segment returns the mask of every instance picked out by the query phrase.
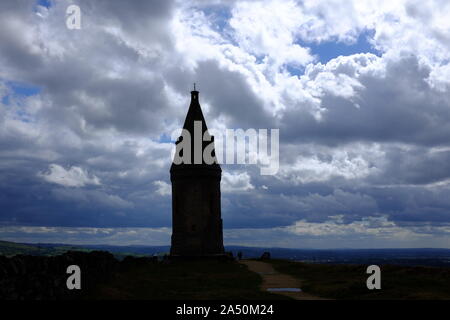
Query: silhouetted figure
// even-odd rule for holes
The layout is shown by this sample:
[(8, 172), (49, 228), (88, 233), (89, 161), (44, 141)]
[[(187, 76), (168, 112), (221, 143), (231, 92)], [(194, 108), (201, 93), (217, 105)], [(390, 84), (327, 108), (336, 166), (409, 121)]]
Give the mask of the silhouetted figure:
[[(198, 120), (201, 124), (201, 131), (202, 137), (208, 129), (199, 103), (199, 92), (194, 89), (191, 93), (191, 101), (183, 128), (190, 133), (190, 163), (175, 163), (176, 154), (170, 170), (172, 186), (172, 233), (170, 254), (174, 257), (184, 257), (218, 255), (224, 255), (221, 212), (221, 195), (220, 191), (221, 169), (217, 161), (208, 165), (203, 158), (199, 159), (194, 158), (196, 140), (194, 134), (194, 122)], [(203, 155), (204, 148), (215, 141), (213, 136), (210, 141), (204, 141), (199, 144)], [(186, 147), (181, 136), (176, 142), (178, 151)], [(188, 155), (180, 153), (181, 158)], [(215, 158), (214, 151), (210, 153)]]
[(243, 255), (241, 251), (240, 250), (237, 254), (238, 260), (241, 260)]

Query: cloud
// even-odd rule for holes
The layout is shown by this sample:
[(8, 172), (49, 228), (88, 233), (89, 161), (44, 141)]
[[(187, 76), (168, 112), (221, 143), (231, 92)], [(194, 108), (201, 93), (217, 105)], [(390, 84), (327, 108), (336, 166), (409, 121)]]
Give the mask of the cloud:
[(154, 184), (157, 188), (156, 192), (162, 196), (172, 195), (171, 189), (171, 185), (163, 181), (157, 180), (159, 181), (155, 181)]
[[(323, 249), (345, 247), (360, 248), (375, 247), (379, 248), (392, 247), (399, 248), (448, 247), (449, 230), (445, 226), (437, 227), (423, 226), (410, 229), (397, 226), (384, 217), (370, 218), (348, 224), (343, 224), (338, 215), (324, 223), (310, 223), (303, 221), (299, 221), (287, 227), (269, 228), (224, 229), (224, 246), (241, 245), (265, 247), (312, 248), (319, 248)], [(9, 226), (0, 228), (0, 238), (9, 241), (19, 241), (29, 243), (65, 243), (81, 245), (86, 244), (133, 245), (167, 245), (170, 241), (171, 228), (109, 228), (27, 227)]]
[[(308, 69), (298, 85), (305, 91), (304, 85), (319, 99), (310, 101), (312, 110), (318, 110), (320, 117), (315, 117), (314, 113), (307, 114), (300, 108), (287, 108), (282, 117), (281, 124), (285, 130), (285, 138), (334, 144), (351, 141), (398, 142), (427, 145), (431, 146), (445, 144), (447, 135), (449, 114), (447, 106), (450, 102), (447, 95), (431, 86), (428, 81), (432, 66), (421, 63), (415, 56), (405, 56), (395, 60), (380, 58), (368, 53), (346, 57), (339, 57), (324, 65), (319, 64)], [(339, 76), (343, 74), (352, 79), (349, 83), (358, 83), (349, 87), (334, 88), (330, 89), (329, 76), (324, 77), (320, 76), (329, 73)], [(288, 101), (293, 101), (294, 97), (290, 97)]]
[(221, 189), (225, 192), (233, 192), (246, 191), (254, 189), (254, 186), (251, 184), (250, 177), (247, 172), (237, 173), (234, 174), (226, 172), (223, 172), (222, 176), (222, 180)]
[[(1, 224), (10, 226), (114, 228), (168, 228), (171, 224), (170, 185), (168, 181), (171, 144), (164, 138), (181, 126), (187, 111), (192, 83), (196, 82), (201, 92), (200, 99), (209, 128), (280, 129), (280, 169), (276, 176), (261, 176), (255, 166), (222, 166), (222, 211), (225, 228), (253, 230), (239, 239), (256, 244), (259, 238), (272, 234), (272, 241), (282, 244), (301, 239), (301, 234), (292, 234), (293, 227), (330, 232), (329, 243), (346, 234), (340, 244), (349, 245), (351, 239), (363, 239), (358, 227), (370, 233), (374, 222), (383, 217), (378, 227), (389, 231), (398, 229), (415, 243), (443, 243), (450, 219), (448, 150), (450, 129), (449, 40), (450, 26), (446, 14), (449, 4), (444, 1), (334, 1), (161, 1), (137, 1), (132, 5), (119, 1), (79, 1), (82, 13), (82, 29), (75, 32), (66, 28), (64, 22), (67, 1), (56, 1), (48, 9), (28, 1), (2, 1), (0, 5), (0, 186)], [(324, 62), (312, 53), (312, 46), (319, 52), (331, 44), (346, 46), (355, 44), (362, 35), (373, 49), (344, 56), (330, 51), (330, 60)], [(432, 230), (423, 240), (417, 230), (426, 226)], [(235, 242), (240, 231), (232, 231)], [(27, 93), (19, 87), (34, 88)], [(343, 223), (332, 219), (341, 215)]]
[[(295, 185), (307, 183), (329, 181), (336, 178), (343, 178), (349, 180), (360, 180), (372, 175), (376, 175), (380, 170), (373, 164), (383, 156), (383, 152), (378, 145), (371, 146), (354, 144), (350, 147), (332, 148), (321, 148), (306, 144), (301, 146), (301, 150), (297, 151), (296, 156), (291, 159), (285, 159), (285, 163), (281, 170), (279, 176)], [(292, 146), (284, 148), (285, 153), (290, 151), (295, 148)], [(294, 147), (298, 149), (298, 144)]]
[(295, 43), (295, 38), (297, 30), (302, 23), (303, 18), (301, 10), (293, 1), (286, 1), (282, 6), (276, 1), (260, 1), (258, 2), (239, 2), (232, 8), (232, 16), (229, 23), (233, 30), (233, 35), (239, 46), (246, 51), (253, 54), (263, 60), (267, 64), (277, 68), (287, 63), (298, 66), (303, 66), (312, 61), (313, 58), (308, 49)]
[(68, 187), (82, 187), (86, 185), (100, 185), (100, 180), (94, 174), (90, 177), (88, 173), (83, 169), (79, 167), (73, 166), (66, 170), (61, 166), (57, 164), (51, 164), (49, 167), (50, 172), (46, 173), (38, 173), (38, 176), (49, 182), (57, 184)]
[(416, 248), (431, 247), (448, 248), (449, 230), (448, 225), (436, 227), (423, 226), (414, 228), (400, 227), (389, 221), (385, 217), (367, 218), (361, 221), (357, 221), (347, 224), (342, 224), (338, 215), (325, 222), (319, 223), (306, 222), (301, 220), (289, 226), (277, 228), (243, 229), (229, 229), (224, 231), (224, 238), (227, 245), (241, 245), (265, 247), (312, 248), (324, 249), (337, 248)]
[(118, 210), (125, 209), (129, 209), (134, 207), (133, 203), (132, 203), (121, 198), (120, 196), (112, 194), (108, 194), (105, 192), (97, 190), (77, 190), (77, 191), (65, 189), (53, 189), (52, 194), (55, 200), (61, 201), (65, 203), (72, 203), (80, 208), (86, 208), (99, 207), (103, 209), (113, 210), (114, 214), (119, 214)]

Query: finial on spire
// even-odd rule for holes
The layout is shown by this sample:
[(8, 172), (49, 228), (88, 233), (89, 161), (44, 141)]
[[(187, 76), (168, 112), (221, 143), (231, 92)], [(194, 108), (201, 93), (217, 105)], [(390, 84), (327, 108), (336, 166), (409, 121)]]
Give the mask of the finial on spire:
[(196, 91), (196, 83), (194, 82), (193, 86), (194, 84), (194, 91)]

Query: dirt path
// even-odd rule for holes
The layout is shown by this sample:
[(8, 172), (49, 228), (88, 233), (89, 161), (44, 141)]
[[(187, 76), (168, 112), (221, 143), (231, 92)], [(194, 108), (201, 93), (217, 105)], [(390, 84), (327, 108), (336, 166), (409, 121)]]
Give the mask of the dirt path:
[[(245, 264), (249, 269), (249, 270), (260, 274), (263, 279), (263, 282), (261, 286), (261, 290), (265, 291), (269, 288), (301, 288), (301, 284), (299, 280), (289, 275), (280, 273), (275, 270), (270, 263), (260, 261), (248, 260), (241, 260), (240, 263)], [(288, 296), (297, 300), (322, 300), (322, 298), (302, 292), (275, 291), (271, 293), (274, 293), (283, 295)]]

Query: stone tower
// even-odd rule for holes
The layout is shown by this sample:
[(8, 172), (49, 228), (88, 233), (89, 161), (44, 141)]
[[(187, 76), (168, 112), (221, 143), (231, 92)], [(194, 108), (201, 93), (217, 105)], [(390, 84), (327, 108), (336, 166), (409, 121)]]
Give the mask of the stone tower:
[[(203, 152), (206, 146), (214, 142), (214, 137), (211, 136), (211, 141), (205, 141), (201, 139), (207, 130), (206, 123), (199, 102), (199, 92), (194, 89), (191, 93), (191, 100), (189, 108), (184, 124), (183, 129), (190, 133), (191, 141), (187, 140), (182, 144), (184, 148), (180, 148), (183, 137), (179, 137), (177, 141), (177, 153), (171, 166), (170, 172), (172, 187), (172, 233), (170, 254), (174, 257), (191, 257), (220, 255), (224, 254), (221, 212), (221, 195), (220, 191), (221, 169), (215, 157), (214, 151), (209, 153), (213, 155), (215, 161), (211, 164), (206, 163), (204, 157), (198, 157), (199, 151)], [(191, 150), (190, 161), (176, 164), (175, 159), (178, 153), (182, 157), (187, 143)], [(194, 131), (201, 132), (201, 137), (194, 136)], [(193, 155), (197, 149), (197, 156)], [(187, 152), (185, 156), (189, 158)]]

